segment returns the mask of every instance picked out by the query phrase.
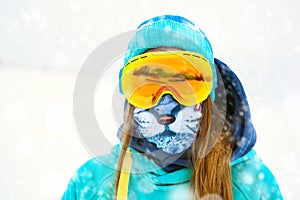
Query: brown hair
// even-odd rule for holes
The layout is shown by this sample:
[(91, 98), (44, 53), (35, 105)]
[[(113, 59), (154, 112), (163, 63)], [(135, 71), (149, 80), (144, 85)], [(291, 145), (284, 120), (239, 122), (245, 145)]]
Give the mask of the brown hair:
[(201, 124), (201, 128), (197, 131), (195, 139), (192, 146), (190, 155), (192, 162), (192, 178), (190, 182), (194, 195), (194, 199), (199, 199), (207, 195), (213, 195), (210, 199), (218, 199), (218, 196), (224, 199), (229, 200), (233, 200), (230, 167), (230, 161), (233, 145), (233, 137), (230, 131), (228, 123), (224, 122), (225, 116), (222, 116), (217, 107), (212, 103), (209, 97), (203, 104), (202, 116), (200, 124)]
[[(233, 145), (232, 135), (229, 131), (228, 123), (225, 123), (217, 109), (211, 101), (209, 96), (203, 103), (202, 117), (199, 123), (201, 128), (196, 133), (195, 140), (189, 153), (190, 159), (192, 163), (192, 178), (190, 182), (190, 185), (193, 192), (194, 199), (199, 199), (204, 196), (211, 194), (213, 199), (217, 195), (227, 200), (233, 200), (232, 191), (232, 187), (230, 169), (230, 161)], [(116, 200), (116, 194), (118, 190), (118, 185), (120, 176), (120, 172), (126, 151), (130, 143), (133, 129), (133, 114), (134, 106), (128, 104), (126, 109), (125, 122), (123, 128), (122, 144), (115, 174), (115, 179), (114, 196)], [(221, 124), (222, 129), (220, 131), (217, 127)]]

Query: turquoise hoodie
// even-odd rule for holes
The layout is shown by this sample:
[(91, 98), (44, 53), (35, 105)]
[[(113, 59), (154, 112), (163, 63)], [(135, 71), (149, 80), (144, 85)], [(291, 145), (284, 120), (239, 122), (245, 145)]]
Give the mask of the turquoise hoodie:
[[(189, 182), (192, 176), (190, 168), (185, 168), (169, 173), (162, 169), (153, 162), (131, 148), (133, 161), (132, 166), (132, 171), (137, 173), (131, 173), (129, 184), (128, 195), (129, 200), (151, 199), (172, 200), (180, 200), (191, 199), (191, 195), (189, 195)], [(120, 149), (120, 145), (116, 145), (112, 150), (110, 154), (96, 157), (90, 160), (80, 167), (71, 179), (67, 188), (62, 198), (64, 200), (112, 200), (114, 169), (112, 166), (116, 165)], [(242, 157), (237, 159), (231, 163), (232, 183), (232, 187), (234, 199), (239, 200), (260, 200), (265, 199), (276, 200), (282, 199), (279, 188), (275, 179), (271, 172), (262, 162), (253, 149)]]

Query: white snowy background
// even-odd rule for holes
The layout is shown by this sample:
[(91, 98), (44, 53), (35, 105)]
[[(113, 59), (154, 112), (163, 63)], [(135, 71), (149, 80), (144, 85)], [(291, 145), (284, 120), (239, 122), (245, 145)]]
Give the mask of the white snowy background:
[[(160, 14), (177, 14), (186, 17), (202, 28), (211, 41), (216, 57), (227, 63), (237, 73), (245, 88), (252, 111), (252, 118), (258, 134), (258, 139), (255, 149), (273, 172), (280, 186), (285, 199), (299, 199), (300, 193), (300, 146), (300, 133), (299, 129), (300, 111), (300, 78), (300, 23), (300, 2), (295, 0), (273, 0), (259, 1), (233, 0), (221, 1), (187, 0), (183, 1), (139, 0), (96, 0), (82, 1), (78, 0), (50, 1), (26, 0), (28, 1), (14, 0), (6, 1), (0, 0), (0, 158), (0, 199), (6, 200), (21, 199), (31, 200), (40, 199), (60, 199), (70, 178), (77, 168), (91, 157), (81, 142), (76, 131), (72, 111), (73, 92), (75, 80), (81, 66), (89, 54), (99, 45), (113, 36), (134, 29), (144, 20)], [(118, 73), (110, 83), (103, 83), (107, 99), (100, 98), (103, 102), (95, 106), (102, 116), (111, 121), (102, 128), (110, 136), (110, 141), (116, 141), (117, 126), (111, 114), (111, 91), (115, 89)]]

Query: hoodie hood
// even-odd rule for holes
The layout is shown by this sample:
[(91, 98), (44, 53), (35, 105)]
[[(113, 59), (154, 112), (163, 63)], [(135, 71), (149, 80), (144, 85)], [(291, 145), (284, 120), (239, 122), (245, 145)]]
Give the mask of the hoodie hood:
[(231, 126), (231, 130), (234, 134), (235, 138), (234, 151), (231, 160), (233, 161), (245, 155), (252, 149), (256, 142), (256, 132), (252, 123), (248, 101), (244, 90), (242, 85), (240, 81), (233, 71), (224, 63), (217, 59), (215, 59), (215, 64), (219, 73), (218, 74), (218, 84), (224, 84), (224, 87), (217, 87), (216, 92), (216, 102), (222, 98), (222, 90), (225, 86), (226, 98), (226, 106), (227, 104), (226, 113), (226, 119), (230, 122)]

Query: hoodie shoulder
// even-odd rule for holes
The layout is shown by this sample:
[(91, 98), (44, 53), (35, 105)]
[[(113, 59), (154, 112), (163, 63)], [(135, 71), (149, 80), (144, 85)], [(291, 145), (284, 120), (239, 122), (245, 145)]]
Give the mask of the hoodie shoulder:
[[(70, 180), (62, 198), (63, 200), (76, 199), (112, 199), (109, 197), (110, 193), (105, 193), (102, 191), (107, 191), (108, 188), (114, 188), (108, 184), (110, 184), (114, 174), (114, 166), (117, 161), (117, 157), (112, 154), (104, 155), (92, 158), (82, 165), (74, 174)], [(105, 190), (102, 188), (106, 188)]]
[(244, 156), (237, 159), (231, 163), (231, 170), (232, 176), (233, 190), (234, 196), (239, 198), (234, 199), (247, 199), (251, 200), (260, 199), (278, 199), (282, 199), (281, 193), (278, 185), (276, 180), (273, 175), (269, 169), (262, 161), (258, 156), (253, 148)]

